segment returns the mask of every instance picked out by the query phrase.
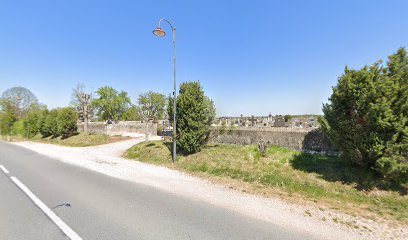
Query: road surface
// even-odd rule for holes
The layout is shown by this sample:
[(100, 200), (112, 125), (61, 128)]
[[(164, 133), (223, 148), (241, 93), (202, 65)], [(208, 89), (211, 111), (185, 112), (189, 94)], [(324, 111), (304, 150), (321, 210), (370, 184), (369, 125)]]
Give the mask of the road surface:
[(179, 196), (148, 186), (111, 177), (40, 155), (24, 148), (0, 141), (0, 164), (3, 168), (0, 172), (0, 239), (70, 239), (68, 235), (64, 233), (60, 226), (41, 209), (12, 179), (17, 179), (63, 223), (81, 239), (223, 239), (316, 239), (306, 233), (298, 232), (245, 216), (238, 213), (203, 202)]

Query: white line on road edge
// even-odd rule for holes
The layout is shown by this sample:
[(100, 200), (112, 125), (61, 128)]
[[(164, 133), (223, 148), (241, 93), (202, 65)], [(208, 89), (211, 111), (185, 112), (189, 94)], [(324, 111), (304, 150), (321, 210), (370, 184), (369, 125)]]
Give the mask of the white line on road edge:
[(9, 171), (2, 165), (0, 165), (0, 169), (6, 174), (9, 174)]
[(82, 238), (76, 233), (66, 224), (53, 212), (38, 198), (21, 182), (15, 177), (13, 176), (9, 178), (28, 196), (34, 203), (38, 207), (56, 224), (69, 239), (74, 240), (82, 240)]

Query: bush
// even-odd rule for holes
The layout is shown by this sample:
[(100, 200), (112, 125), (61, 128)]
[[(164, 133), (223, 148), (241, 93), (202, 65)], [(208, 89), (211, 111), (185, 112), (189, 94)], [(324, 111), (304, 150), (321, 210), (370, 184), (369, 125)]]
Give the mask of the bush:
[(41, 125), (42, 115), (44, 111), (39, 109), (34, 109), (30, 111), (29, 111), (23, 120), (24, 120), (24, 125), (26, 129), (28, 132), (30, 138), (33, 137), (39, 133), (40, 133)]
[(235, 125), (231, 125), (228, 130), (228, 134), (231, 135), (235, 133), (236, 131), (237, 130)]
[(64, 138), (71, 136), (77, 131), (77, 122), (78, 116), (76, 111), (71, 107), (66, 107), (68, 108), (54, 109), (50, 111), (45, 110), (41, 112), (37, 119), (37, 126), (39, 126), (39, 130), (43, 137), (51, 136), (56, 137), (62, 136)]
[(2, 99), (0, 99), (0, 131), (2, 135), (11, 134), (12, 127), (15, 121), (17, 121), (17, 109), (15, 105), (10, 101)]
[(45, 127), (46, 120), (49, 113), (50, 112), (46, 109), (44, 109), (43, 111), (42, 109), (40, 116), (38, 120), (38, 129), (40, 134), (44, 137), (50, 136), (51, 135), (47, 129)]
[(408, 165), (401, 156), (395, 156), (393, 157), (385, 157), (379, 158), (376, 162), (375, 169), (383, 175), (381, 176), (387, 180), (393, 181), (404, 184), (404, 183), (408, 183)]
[(25, 125), (24, 120), (19, 120), (15, 122), (14, 121), (11, 131), (11, 135), (27, 136), (26, 135), (26, 129)]
[(219, 130), (220, 135), (222, 135), (226, 134), (227, 130), (226, 121), (224, 120), (222, 120), (220, 129)]
[(56, 119), (57, 121), (57, 129), (58, 135), (63, 137), (64, 138), (71, 136), (77, 131), (77, 121), (78, 117), (77, 112), (73, 109), (75, 108), (68, 107), (67, 108), (63, 108), (58, 110), (58, 114)]
[(360, 166), (374, 169), (390, 182), (399, 184), (407, 182), (408, 156), (408, 58), (406, 50), (402, 48), (395, 54), (390, 56), (386, 66), (382, 66), (381, 61), (358, 70), (351, 70), (346, 67), (344, 74), (339, 78), (338, 83), (334, 88), (329, 103), (323, 106), (324, 117), (321, 121), (322, 128), (341, 152), (344, 159)]
[[(187, 82), (181, 84), (178, 98), (177, 99), (177, 109), (176, 113), (177, 121), (176, 131), (177, 137), (177, 146), (183, 153), (190, 154), (200, 151), (202, 147), (207, 141), (209, 136), (211, 123), (215, 117), (215, 108), (213, 102), (205, 96), (199, 82)], [(173, 102), (172, 98), (169, 98), (168, 112), (170, 117), (170, 121), (172, 122), (173, 110)]]
[(53, 136), (54, 137), (58, 137), (59, 135), (57, 123), (58, 111), (60, 110), (56, 109), (52, 109), (54, 110), (49, 111), (44, 120), (44, 123), (41, 128), (41, 133), (43, 137)]

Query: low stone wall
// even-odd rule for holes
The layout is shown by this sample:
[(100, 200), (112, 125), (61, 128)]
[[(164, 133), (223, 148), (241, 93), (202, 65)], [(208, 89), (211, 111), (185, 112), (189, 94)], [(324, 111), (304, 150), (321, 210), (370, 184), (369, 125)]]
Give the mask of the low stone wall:
[[(148, 129), (149, 134), (150, 135), (157, 135), (157, 124), (149, 123), (148, 128), (146, 128), (147, 123), (138, 121), (125, 121), (109, 124), (102, 122), (92, 122), (88, 123), (88, 132), (91, 133), (104, 134), (113, 136), (114, 135), (121, 135), (142, 134), (146, 134), (146, 129)], [(79, 132), (83, 132), (84, 127), (82, 123), (77, 124)]]
[(212, 143), (240, 144), (241, 145), (257, 144), (262, 141), (268, 144), (298, 150), (309, 152), (319, 152), (332, 153), (336, 151), (335, 148), (327, 137), (323, 133), (320, 129), (304, 129), (282, 128), (246, 128), (240, 127), (233, 130), (222, 132), (220, 128), (215, 128), (211, 131), (209, 142)]

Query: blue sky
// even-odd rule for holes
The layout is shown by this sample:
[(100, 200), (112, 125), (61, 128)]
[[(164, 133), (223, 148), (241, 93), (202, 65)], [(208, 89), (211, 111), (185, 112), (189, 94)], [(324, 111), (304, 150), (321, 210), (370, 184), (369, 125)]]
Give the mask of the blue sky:
[[(151, 90), (167, 94), (172, 91), (172, 43), (170, 38), (160, 39), (153, 36), (152, 31), (161, 17), (172, 20), (177, 29), (178, 71), (178, 81), (199, 80), (208, 96), (214, 99), (218, 116), (243, 114), (249, 115), (321, 113), (322, 102), (326, 102), (345, 64), (355, 69), (385, 58), (400, 47), (408, 45), (408, 1), (314, 1), (157, 1), (92, 1), (82, 0), (24, 1), (0, 0), (0, 92), (14, 86), (28, 87), (40, 100), (51, 108), (69, 105), (72, 90), (79, 82), (92, 89), (107, 85), (127, 91), (134, 102), (140, 93)], [(168, 26), (162, 25), (168, 31)]]

